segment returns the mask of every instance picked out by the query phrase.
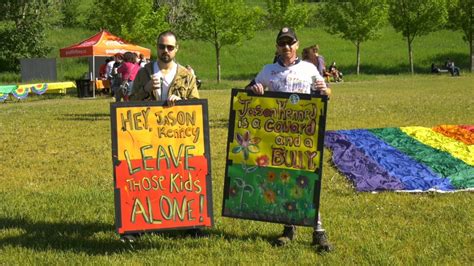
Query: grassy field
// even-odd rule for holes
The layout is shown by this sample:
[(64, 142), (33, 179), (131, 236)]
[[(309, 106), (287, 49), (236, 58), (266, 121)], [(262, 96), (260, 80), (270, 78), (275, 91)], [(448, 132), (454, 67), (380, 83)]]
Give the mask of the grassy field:
[[(94, 100), (81, 100), (71, 96), (42, 100), (44, 96), (32, 97), (27, 101), (0, 104), (1, 159), (3, 167), (0, 177), (0, 256), (3, 264), (218, 264), (328, 264), (335, 265), (362, 264), (473, 265), (474, 193), (436, 194), (356, 193), (349, 182), (332, 167), (329, 161), (330, 153), (326, 150), (325, 157), (321, 207), (324, 224), (337, 251), (323, 256), (316, 254), (310, 246), (311, 228), (299, 228), (298, 238), (287, 247), (275, 248), (268, 242), (281, 232), (282, 225), (240, 220), (221, 217), (226, 142), (230, 93), (228, 89), (201, 91), (201, 97), (209, 99), (209, 112), (215, 222), (215, 227), (208, 230), (209, 236), (197, 240), (177, 233), (146, 235), (133, 245), (121, 243), (114, 229), (114, 209), (109, 110), (110, 98), (100, 97)], [(440, 124), (474, 124), (474, 75), (465, 75), (458, 78), (422, 75), (418, 76), (377, 76), (373, 79), (333, 85), (334, 95), (330, 102), (327, 129), (367, 128), (416, 125), (429, 126)], [(236, 87), (244, 82), (235, 82)]]
[[(305, 28), (297, 31), (300, 42), (300, 53), (304, 47), (319, 43), (327, 64), (336, 61), (339, 68), (345, 75), (346, 81), (363, 80), (372, 80), (374, 75), (397, 75), (409, 72), (407, 45), (401, 34), (395, 32), (392, 27), (386, 26), (380, 31), (381, 35), (379, 39), (366, 42), (361, 44), (361, 76), (355, 76), (356, 53), (355, 46), (350, 42), (329, 34), (320, 28)], [(221, 53), (222, 78), (225, 83), (252, 79), (264, 64), (271, 63), (274, 54), (276, 30), (258, 31), (254, 38), (244, 41), (241, 45), (223, 46)], [(468, 72), (469, 64), (469, 46), (463, 41), (461, 32), (454, 32), (446, 30), (442, 30), (415, 39), (413, 43), (415, 72), (422, 74), (428, 73), (432, 62), (440, 66), (448, 57), (453, 59), (457, 66), (461, 67), (463, 72)], [(59, 49), (81, 41), (95, 33), (95, 32), (78, 28), (65, 28), (48, 30), (48, 44), (52, 49), (48, 57), (57, 58), (58, 80), (75, 80), (88, 71), (87, 58), (59, 58)], [(181, 48), (176, 59), (182, 64), (191, 64), (199, 77), (204, 81), (203, 89), (228, 88), (227, 84), (223, 85), (216, 83), (215, 52), (211, 43), (185, 40), (181, 42)], [(13, 73), (0, 73), (0, 83), (10, 83), (20, 80), (20, 75)], [(153, 59), (156, 54), (155, 44), (139, 44), (152, 49)]]

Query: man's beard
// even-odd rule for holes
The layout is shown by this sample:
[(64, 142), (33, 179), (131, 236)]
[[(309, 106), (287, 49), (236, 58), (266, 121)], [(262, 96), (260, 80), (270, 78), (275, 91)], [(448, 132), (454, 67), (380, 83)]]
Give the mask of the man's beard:
[(169, 63), (173, 60), (172, 59), (169, 55), (165, 54), (163, 54), (159, 57), (160, 61), (161, 61), (165, 63)]

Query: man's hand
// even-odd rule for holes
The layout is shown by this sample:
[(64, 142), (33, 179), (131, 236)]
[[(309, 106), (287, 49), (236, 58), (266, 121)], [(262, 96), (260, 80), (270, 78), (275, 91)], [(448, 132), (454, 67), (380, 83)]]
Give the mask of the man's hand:
[(322, 95), (326, 95), (330, 96), (331, 94), (331, 89), (327, 87), (325, 81), (323, 80), (316, 80), (314, 88)]
[(252, 90), (255, 94), (259, 95), (263, 95), (264, 93), (264, 88), (262, 84), (261, 83), (257, 83), (252, 85), (248, 87), (247, 88), (247, 89)]
[(173, 94), (169, 96), (167, 100), (167, 104), (170, 106), (174, 106), (176, 102), (176, 101), (183, 100), (180, 97)]

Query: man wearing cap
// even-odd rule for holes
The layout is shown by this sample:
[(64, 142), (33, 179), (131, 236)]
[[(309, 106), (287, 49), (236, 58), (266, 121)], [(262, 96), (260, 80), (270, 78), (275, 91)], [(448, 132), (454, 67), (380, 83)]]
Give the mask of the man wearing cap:
[[(265, 90), (282, 92), (330, 95), (332, 90), (326, 86), (324, 79), (319, 73), (317, 68), (312, 64), (308, 62), (300, 60), (297, 56), (297, 51), (299, 43), (295, 33), (291, 28), (285, 27), (279, 31), (276, 40), (276, 47), (278, 55), (276, 63), (265, 65), (258, 75), (245, 88), (252, 91), (256, 94), (263, 95)], [(312, 245), (315, 245), (318, 252), (328, 252), (332, 250), (332, 246), (328, 241), (326, 233), (322, 226), (321, 220), (318, 213), (317, 226), (314, 228)], [(282, 246), (294, 239), (296, 228), (294, 225), (285, 225), (283, 233), (276, 241), (276, 245)]]
[(180, 100), (193, 99), (199, 98), (199, 94), (197, 89), (195, 76), (184, 67), (175, 62), (174, 59), (178, 50), (177, 37), (172, 31), (166, 31), (159, 34), (157, 41), (157, 61), (148, 63), (144, 67), (140, 69), (135, 79), (130, 100), (165, 100), (171, 105)]

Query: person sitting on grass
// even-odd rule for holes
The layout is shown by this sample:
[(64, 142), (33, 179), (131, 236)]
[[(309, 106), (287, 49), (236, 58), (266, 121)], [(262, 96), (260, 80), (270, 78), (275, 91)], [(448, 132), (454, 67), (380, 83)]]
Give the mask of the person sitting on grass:
[(329, 68), (330, 77), (331, 77), (333, 82), (341, 82), (343, 81), (342, 77), (343, 77), (342, 71), (341, 73), (336, 67), (336, 63), (337, 62), (333, 61)]

